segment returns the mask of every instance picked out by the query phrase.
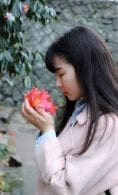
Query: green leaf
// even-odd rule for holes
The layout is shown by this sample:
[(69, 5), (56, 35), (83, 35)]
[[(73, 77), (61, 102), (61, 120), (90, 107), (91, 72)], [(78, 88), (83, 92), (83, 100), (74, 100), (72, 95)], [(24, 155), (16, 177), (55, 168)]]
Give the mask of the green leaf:
[(19, 0), (16, 0), (13, 6), (12, 10), (13, 14), (17, 17), (20, 17), (21, 13), (20, 8), (20, 4)]
[(15, 21), (15, 24), (13, 26), (14, 33), (16, 34), (22, 31), (22, 24), (19, 18), (18, 17)]
[(11, 2), (11, 0), (3, 0), (3, 2), (7, 7)]
[(4, 58), (4, 53), (2, 52), (0, 52), (0, 60), (1, 62)]
[(25, 74), (29, 74), (30, 73), (32, 69), (32, 65), (29, 63), (25, 63), (24, 66), (25, 64), (24, 71), (27, 73)]
[(2, 79), (2, 81), (10, 86), (11, 86), (15, 85), (13, 83), (13, 81), (12, 81), (6, 76), (5, 75)]
[(9, 62), (13, 62), (13, 57), (12, 57), (10, 52), (6, 50), (4, 51), (4, 55), (7, 61)]
[(29, 60), (31, 63), (34, 59), (34, 57), (33, 53), (29, 52)]
[(31, 83), (31, 78), (28, 76), (26, 76), (24, 80), (24, 84), (27, 89), (30, 89), (31, 87), (32, 81)]
[(46, 24), (46, 20), (42, 15), (40, 22), (41, 20), (41, 22), (45, 27)]
[(23, 75), (21, 76), (26, 75), (26, 69), (25, 71), (26, 67), (25, 69), (26, 65), (26, 64), (21, 62), (21, 59), (20, 61), (15, 64), (14, 63), (15, 72), (18, 74)]
[(23, 51), (21, 51), (22, 56), (27, 60), (28, 60), (28, 56), (27, 53), (26, 53)]
[(20, 74), (22, 70), (22, 68), (21, 64), (15, 64), (15, 69), (16, 73)]
[(1, 61), (1, 65), (0, 66), (1, 66), (0, 73), (2, 73), (2, 75), (5, 71), (6, 73), (7, 67), (7, 62), (5, 58)]
[(45, 13), (49, 14), (50, 10), (48, 6), (45, 6), (44, 9)]
[(43, 53), (42, 55), (40, 52), (36, 52), (34, 55), (35, 59), (36, 62), (40, 62), (38, 61), (42, 62), (44, 59)]
[(26, 65), (27, 64), (23, 63), (21, 65), (21, 71), (22, 75), (26, 75)]
[(3, 48), (7, 48), (9, 44), (7, 40), (3, 37), (1, 38), (0, 36), (0, 47)]
[(34, 12), (36, 13), (40, 7), (40, 5), (38, 1), (37, 0), (34, 4), (33, 9)]
[(52, 8), (50, 8), (49, 11), (50, 11), (50, 15), (53, 17), (56, 17), (56, 11)]

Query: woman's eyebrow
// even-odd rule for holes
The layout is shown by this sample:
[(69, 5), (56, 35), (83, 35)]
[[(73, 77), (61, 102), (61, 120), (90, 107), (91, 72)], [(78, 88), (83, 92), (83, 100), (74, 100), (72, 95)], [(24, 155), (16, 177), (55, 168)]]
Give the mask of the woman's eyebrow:
[(56, 67), (55, 70), (56, 72), (62, 69), (61, 67)]

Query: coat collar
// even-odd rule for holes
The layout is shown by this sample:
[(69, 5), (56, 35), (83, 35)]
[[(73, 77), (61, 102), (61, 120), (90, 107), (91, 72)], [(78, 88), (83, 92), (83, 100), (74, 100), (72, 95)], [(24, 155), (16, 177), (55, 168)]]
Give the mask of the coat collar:
[(88, 105), (87, 105), (81, 113), (77, 115), (76, 119), (78, 123), (78, 125), (83, 125), (88, 121), (86, 120), (90, 119), (90, 109)]

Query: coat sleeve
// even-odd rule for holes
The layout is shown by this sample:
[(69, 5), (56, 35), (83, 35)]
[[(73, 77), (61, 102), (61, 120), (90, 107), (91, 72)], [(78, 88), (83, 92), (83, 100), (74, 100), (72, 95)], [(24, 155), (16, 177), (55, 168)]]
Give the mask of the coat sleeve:
[[(106, 133), (104, 135), (104, 139), (97, 145), (93, 142), (90, 148), (82, 155), (73, 154), (63, 155), (63, 149), (58, 138), (54, 137), (47, 140), (36, 150), (36, 159), (40, 172), (42, 178), (45, 183), (49, 184), (51, 189), (57, 194), (60, 195), (85, 194), (95, 185), (101, 180), (102, 180), (107, 173), (112, 169), (112, 167), (118, 164), (118, 154), (117, 156), (118, 148), (118, 117), (109, 117), (107, 121)], [(102, 125), (99, 126), (99, 132)]]

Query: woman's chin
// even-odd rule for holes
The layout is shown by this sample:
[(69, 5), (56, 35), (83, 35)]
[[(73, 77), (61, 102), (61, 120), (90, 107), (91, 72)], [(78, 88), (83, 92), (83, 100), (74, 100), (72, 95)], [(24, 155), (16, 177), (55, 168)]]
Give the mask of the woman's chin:
[(67, 99), (71, 101), (75, 101), (77, 99), (69, 95), (66, 95)]

